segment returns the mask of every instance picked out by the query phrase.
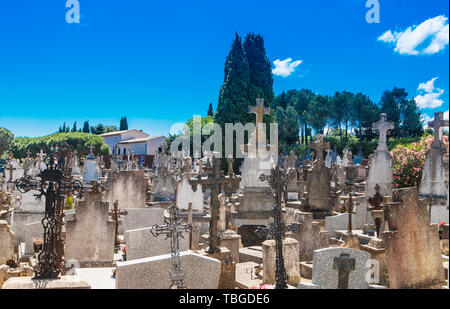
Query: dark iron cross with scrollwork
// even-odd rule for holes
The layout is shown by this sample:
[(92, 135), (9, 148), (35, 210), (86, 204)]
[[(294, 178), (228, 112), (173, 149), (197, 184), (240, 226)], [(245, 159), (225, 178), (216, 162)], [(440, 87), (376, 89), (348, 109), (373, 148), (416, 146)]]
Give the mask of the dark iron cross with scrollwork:
[(217, 196), (222, 192), (229, 196), (238, 189), (239, 183), (241, 180), (241, 176), (232, 173), (228, 176), (225, 176), (220, 170), (220, 159), (214, 156), (213, 157), (211, 166), (208, 161), (206, 166), (202, 168), (204, 174), (200, 174), (190, 179), (189, 182), (194, 192), (197, 190), (197, 186), (200, 185), (205, 193), (209, 188), (211, 191), (211, 216), (209, 230), (209, 245), (205, 252), (210, 253), (216, 253), (221, 251), (219, 247), (220, 241), (218, 233), (218, 228), (219, 210), (220, 204)]
[(115, 246), (115, 250), (118, 250), (120, 247), (119, 231), (118, 228), (121, 222), (120, 221), (121, 216), (125, 216), (128, 215), (128, 211), (119, 209), (118, 204), (118, 200), (116, 200), (113, 204), (113, 209), (108, 214), (112, 217), (111, 218), (115, 223), (115, 240), (114, 244)]
[[(382, 203), (384, 200), (383, 196), (380, 193), (380, 186), (376, 183), (375, 190), (376, 194), (372, 197), (368, 198), (368, 203), (371, 205), (370, 210), (382, 210), (383, 208)], [(375, 221), (376, 233), (377, 237), (380, 238), (381, 227), (382, 219), (380, 218), (375, 218), (374, 221)]]
[(153, 225), (150, 231), (153, 236), (156, 237), (160, 235), (166, 235), (166, 239), (170, 237), (171, 255), (171, 266), (170, 277), (172, 282), (169, 288), (172, 289), (185, 289), (186, 287), (184, 282), (185, 272), (181, 269), (179, 249), (179, 237), (185, 238), (182, 236), (182, 232), (191, 232), (193, 227), (192, 223), (184, 224), (180, 224), (180, 221), (178, 219), (178, 210), (175, 204), (172, 204), (169, 208), (170, 215), (169, 218), (164, 218), (164, 225)]
[(281, 218), (281, 202), (282, 204), (281, 196), (286, 186), (287, 176), (280, 172), (279, 164), (277, 164), (276, 168), (272, 170), (271, 175), (261, 174), (259, 178), (262, 181), (268, 181), (275, 192), (275, 203), (272, 209), (272, 214), (274, 221), (270, 223), (268, 228), (259, 227), (256, 231), (257, 236), (262, 239), (264, 239), (275, 237), (276, 251), (275, 288), (278, 289), (287, 289), (287, 273), (284, 265), (283, 248), (282, 242), (286, 232), (296, 232), (298, 229), (298, 223), (293, 223), (287, 226)]
[(70, 159), (72, 158), (72, 154), (67, 143), (63, 143), (60, 148), (56, 153), (52, 153), (43, 158), (47, 168), (43, 170), (34, 178), (26, 175), (15, 182), (16, 187), (22, 194), (32, 190), (39, 191), (34, 195), (38, 201), (45, 196), (45, 213), (42, 222), (44, 232), (43, 237), (43, 245), (42, 250), (38, 256), (38, 266), (35, 271), (35, 275), (33, 279), (57, 279), (62, 272), (62, 266), (64, 251), (64, 241), (61, 234), (64, 214), (63, 209), (65, 201), (65, 197), (69, 194), (81, 197), (82, 191), (87, 190), (94, 192), (101, 192), (102, 186), (92, 181), (87, 188), (83, 188), (83, 184), (77, 180), (73, 180), (71, 176)]

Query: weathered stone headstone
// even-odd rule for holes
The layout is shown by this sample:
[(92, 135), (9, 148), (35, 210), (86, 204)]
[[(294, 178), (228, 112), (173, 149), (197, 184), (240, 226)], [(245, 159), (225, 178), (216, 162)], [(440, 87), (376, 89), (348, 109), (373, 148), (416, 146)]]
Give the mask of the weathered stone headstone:
[(14, 255), (14, 234), (11, 230), (10, 226), (8, 225), (6, 221), (2, 220), (0, 220), (0, 265), (5, 264), (8, 260), (13, 259)]
[(299, 289), (339, 289), (369, 289), (369, 284), (366, 278), (367, 274), (370, 270), (370, 266), (368, 262), (371, 258), (369, 253), (351, 248), (327, 248), (314, 251), (312, 280), (312, 284), (299, 283)]
[(81, 263), (92, 264), (113, 263), (114, 257), (115, 223), (109, 220), (109, 204), (106, 202), (102, 202), (102, 194), (92, 193), (86, 193), (84, 199), (78, 202), (75, 211), (75, 215), (73, 219), (66, 222), (66, 239), (65, 260), (68, 261), (74, 259)]
[[(287, 283), (294, 286), (298, 285), (300, 281), (299, 254), (299, 245), (298, 241), (292, 238), (286, 237), (288, 238), (283, 239), (283, 251), (284, 263), (287, 276)], [(263, 284), (274, 284), (276, 280), (275, 279), (276, 257), (275, 240), (267, 240), (262, 243), (263, 257)]]
[[(166, 289), (170, 286), (171, 282), (170, 276), (168, 271), (171, 267), (171, 254), (162, 255), (122, 262), (117, 262), (116, 271), (116, 289)], [(221, 268), (221, 263), (219, 260), (187, 251), (180, 252), (180, 261), (183, 268), (186, 272), (184, 280), (186, 285), (189, 289), (217, 289), (219, 285), (219, 279)]]
[(389, 228), (389, 231), (383, 232), (382, 237), (385, 244), (390, 286), (392, 288), (419, 288), (442, 287), (445, 278), (437, 225), (429, 223), (427, 208), (424, 200), (419, 200), (416, 186), (411, 188), (394, 189), (392, 193), (392, 203), (387, 203), (387, 207), (385, 210)]

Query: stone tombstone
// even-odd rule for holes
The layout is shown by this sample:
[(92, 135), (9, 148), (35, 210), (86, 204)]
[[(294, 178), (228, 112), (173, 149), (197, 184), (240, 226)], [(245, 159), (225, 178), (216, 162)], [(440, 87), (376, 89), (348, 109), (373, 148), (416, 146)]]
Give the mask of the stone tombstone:
[(322, 248), (328, 247), (329, 243), (328, 239), (329, 233), (321, 230), (319, 222), (313, 221), (313, 213), (303, 212), (296, 209), (287, 208), (284, 216), (284, 220), (287, 225), (297, 222), (298, 224), (298, 231), (294, 233), (290, 236), (299, 242), (299, 261), (312, 261), (313, 257), (313, 251)]
[[(292, 238), (288, 237), (283, 240), (283, 250), (284, 264), (286, 272), (288, 278), (287, 283), (294, 286), (298, 285), (300, 281), (299, 250), (299, 245), (298, 241)], [(263, 284), (275, 284), (276, 255), (276, 247), (275, 240), (271, 239), (272, 240), (266, 240), (262, 243), (263, 259)]]
[(106, 190), (107, 200), (111, 206), (117, 200), (122, 210), (133, 208), (142, 208), (146, 207), (147, 192), (148, 180), (145, 176), (145, 170), (137, 170), (135, 171), (119, 171), (118, 173), (114, 173), (109, 181), (109, 189)]
[(192, 203), (192, 210), (195, 212), (203, 212), (204, 202), (204, 196), (203, 192), (200, 187), (194, 192), (191, 185), (189, 183), (189, 178), (193, 177), (193, 173), (188, 172), (183, 174), (183, 175), (177, 184), (177, 193), (176, 198), (177, 208), (183, 210), (187, 210), (189, 206), (189, 203)]
[(325, 159), (325, 165), (327, 168), (331, 168), (332, 164), (332, 151), (331, 149), (327, 149), (327, 151), (326, 149), (327, 155)]
[[(164, 237), (154, 237), (151, 233), (151, 227), (146, 227), (148, 228), (143, 228), (131, 230), (126, 230), (124, 236), (126, 247), (127, 252), (126, 253), (127, 260), (131, 260), (167, 254), (171, 253), (170, 241)], [(189, 249), (189, 235), (179, 236), (179, 245), (180, 251), (185, 251)]]
[(336, 289), (340, 288), (355, 289), (369, 289), (369, 284), (366, 277), (370, 270), (370, 261), (371, 257), (369, 253), (351, 248), (325, 248), (314, 251), (312, 278), (312, 284), (302, 283), (298, 286), (301, 289)]
[(322, 217), (327, 214), (331, 213), (331, 209), (333, 205), (331, 194), (330, 179), (329, 171), (325, 166), (323, 158), (323, 152), (325, 148), (329, 148), (329, 143), (324, 143), (323, 139), (323, 135), (319, 134), (317, 136), (317, 140), (314, 144), (314, 148), (316, 153), (316, 160), (314, 168), (312, 169), (311, 173), (308, 173), (307, 181), (306, 185), (308, 194), (306, 200), (307, 210), (314, 213), (318, 217)]
[(68, 261), (74, 259), (81, 263), (91, 264), (102, 263), (108, 264), (113, 262), (114, 258), (115, 223), (109, 220), (109, 203), (102, 201), (102, 194), (88, 193), (84, 194), (84, 200), (79, 201), (75, 209), (75, 215), (72, 220), (68, 219), (66, 223), (66, 239), (65, 260)]
[(94, 180), (98, 182), (99, 178), (97, 163), (96, 159), (91, 150), (85, 161), (85, 166), (83, 174), (83, 182), (88, 183)]
[(386, 143), (388, 131), (394, 129), (394, 124), (387, 121), (387, 115), (383, 113), (380, 116), (380, 120), (373, 124), (373, 128), (379, 132), (379, 142), (376, 150), (373, 156), (366, 181), (365, 191), (366, 199), (374, 195), (375, 193), (375, 187), (378, 183), (380, 187), (380, 195), (390, 195), (392, 191), (391, 185), (392, 183), (392, 159)]
[(35, 252), (34, 251), (34, 246), (33, 244), (34, 240), (42, 240), (43, 238), (43, 226), (41, 221), (39, 221), (35, 222), (29, 223), (25, 225), (25, 250), (24, 254), (28, 256), (34, 256)]
[(390, 286), (392, 288), (439, 288), (443, 286), (445, 278), (441, 252), (438, 228), (436, 224), (430, 224), (425, 200), (419, 199), (416, 186), (410, 188), (394, 189), (392, 193), (392, 202), (387, 204), (385, 210), (389, 231), (382, 232), (382, 238), (385, 244)]
[[(145, 258), (122, 262), (117, 262), (116, 267), (116, 289), (167, 289), (171, 284), (169, 272), (172, 266), (170, 253), (163, 255)], [(186, 272), (184, 281), (188, 289), (217, 289), (219, 285), (219, 278), (221, 270), (221, 262), (216, 259), (194, 253), (190, 251), (180, 252), (180, 259), (181, 269)]]
[(5, 264), (8, 260), (13, 259), (14, 255), (14, 234), (11, 230), (10, 226), (8, 225), (6, 221), (2, 220), (0, 220), (0, 265)]
[(161, 225), (164, 224), (164, 208), (156, 207), (152, 207), (150, 208), (131, 208), (127, 209), (128, 215), (122, 218), (123, 223), (121, 226), (123, 229), (123, 231), (132, 230), (154, 226), (152, 225), (157, 224)]
[(76, 176), (81, 174), (81, 170), (79, 166), (79, 159), (77, 155), (76, 150), (72, 159), (72, 176)]
[(442, 131), (444, 127), (449, 126), (449, 120), (443, 120), (443, 112), (436, 112), (433, 122), (429, 122), (428, 126), (433, 128), (434, 132), (434, 139), (430, 149), (426, 152), (426, 160), (423, 169), (422, 177), (419, 189), (419, 195), (424, 196), (430, 196), (439, 199), (443, 202), (447, 201), (448, 193), (448, 179), (446, 176), (446, 169), (444, 161), (444, 155), (448, 152), (442, 140)]
[(221, 243), (220, 245), (227, 248), (227, 249), (231, 251), (231, 254), (235, 263), (239, 263), (239, 249), (241, 238), (241, 236), (234, 231), (232, 230), (226, 230), (221, 236)]
[(290, 155), (285, 158), (283, 164), (283, 168), (288, 178), (287, 183), (287, 197), (290, 201), (299, 199), (298, 198), (298, 183), (297, 160), (297, 156), (295, 156), (293, 151), (290, 151)]
[[(336, 237), (335, 231), (342, 230), (347, 230), (349, 219), (349, 213), (341, 213), (339, 214), (325, 217), (325, 230), (329, 233), (330, 237)], [(357, 222), (356, 218), (357, 218), (355, 214), (352, 214), (352, 222)]]

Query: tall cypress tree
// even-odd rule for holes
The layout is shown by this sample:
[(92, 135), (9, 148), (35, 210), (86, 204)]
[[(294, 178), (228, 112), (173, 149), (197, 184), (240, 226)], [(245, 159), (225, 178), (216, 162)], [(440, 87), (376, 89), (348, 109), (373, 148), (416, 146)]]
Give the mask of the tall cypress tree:
[(85, 121), (83, 127), (82, 132), (86, 133), (90, 133), (90, 129), (89, 122), (87, 121)]
[(121, 131), (126, 130), (128, 130), (128, 126), (127, 119), (126, 117), (122, 117), (120, 120), (119, 130)]
[(264, 98), (264, 106), (271, 106), (274, 100), (273, 83), (273, 79), (271, 66), (266, 54), (263, 37), (259, 34), (249, 33), (246, 37), (243, 44), (244, 49), (249, 65), (250, 74), (249, 97), (249, 101), (254, 104), (257, 98)]
[(240, 122), (244, 124), (254, 120), (254, 115), (248, 114), (249, 98), (249, 92), (250, 76), (249, 65), (242, 44), (241, 39), (237, 33), (232, 44), (232, 48), (227, 56), (224, 71), (224, 82), (221, 88), (215, 118), (215, 122), (220, 124), (223, 129), (225, 123), (235, 123)]
[(208, 111), (207, 114), (208, 116), (212, 116), (214, 115), (213, 110), (212, 103), (209, 103)]

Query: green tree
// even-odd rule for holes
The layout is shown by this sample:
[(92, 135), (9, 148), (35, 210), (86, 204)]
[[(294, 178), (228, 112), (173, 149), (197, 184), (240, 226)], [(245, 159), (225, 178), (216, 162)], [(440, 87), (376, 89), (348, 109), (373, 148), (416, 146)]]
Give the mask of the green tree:
[(104, 126), (101, 124), (96, 125), (98, 126), (91, 126), (90, 130), (91, 134), (94, 134), (99, 135), (105, 133), (104, 130)]
[(0, 157), (2, 156), (5, 151), (9, 148), (14, 138), (14, 135), (8, 129), (0, 127)]
[(111, 126), (104, 126), (103, 133), (113, 132), (118, 131), (118, 130), (117, 126), (113, 125)]
[(359, 136), (360, 143), (362, 143), (363, 135), (369, 138), (373, 137), (372, 123), (377, 121), (377, 117), (379, 116), (379, 109), (377, 105), (373, 102), (365, 95), (358, 93), (353, 98), (351, 102), (351, 125), (356, 128), (357, 135)]
[(349, 97), (349, 93), (345, 91), (341, 92), (335, 92), (334, 96), (331, 98), (330, 103), (331, 103), (330, 116), (331, 125), (339, 130), (339, 137), (342, 142), (342, 125), (345, 115), (348, 111), (348, 106), (350, 103)]
[(290, 146), (295, 144), (298, 140), (299, 134), (299, 130), (298, 115), (294, 107), (290, 105), (286, 108), (285, 115), (285, 123), (284, 125), (286, 126), (285, 131), (286, 144)]
[(83, 127), (82, 131), (85, 133), (90, 133), (90, 129), (89, 122), (87, 121), (85, 121)]
[(72, 128), (71, 132), (77, 132), (77, 126), (76, 121), (75, 121)]
[(278, 136), (279, 144), (283, 146), (287, 145), (286, 144), (286, 135), (287, 137), (286, 130), (286, 124), (285, 117), (286, 119), (284, 108), (281, 106), (277, 106), (275, 112), (274, 117), (276, 122), (278, 125)]
[(423, 127), (423, 123), (422, 119), (421, 112), (414, 99), (414, 97), (406, 102), (406, 106), (403, 110), (403, 122), (401, 128), (401, 136), (408, 137), (415, 137), (422, 136), (424, 132)]
[(127, 119), (126, 117), (122, 117), (120, 121), (119, 131), (120, 129), (120, 131), (127, 130), (128, 130), (128, 126)]
[(407, 94), (405, 90), (406, 89), (394, 87), (391, 91), (389, 90), (384, 91), (381, 98), (381, 112), (387, 114), (387, 120), (393, 122), (395, 127), (391, 132), (393, 137), (396, 137), (400, 135), (400, 128), (402, 120), (401, 117), (403, 107), (406, 103), (407, 99)]
[(264, 106), (271, 106), (274, 99), (273, 84), (273, 78), (271, 65), (266, 55), (266, 51), (264, 45), (264, 39), (260, 34), (248, 33), (243, 44), (244, 50), (249, 64), (250, 80), (248, 94), (249, 92), (249, 103), (250, 101), (253, 105), (257, 98), (264, 98)]
[(221, 87), (217, 109), (214, 118), (216, 123), (218, 123), (224, 130), (224, 123), (236, 123), (240, 122), (244, 124), (254, 120), (254, 116), (248, 113), (249, 99), (250, 74), (248, 61), (242, 45), (241, 39), (237, 33), (236, 34), (231, 49), (226, 58), (224, 73), (224, 82)]
[(208, 112), (207, 111), (207, 116), (212, 116), (210, 117), (214, 116), (212, 103), (209, 103)]
[(316, 95), (309, 89), (301, 89), (299, 92), (298, 90), (294, 99), (293, 105), (296, 109), (301, 127), (301, 143), (308, 145), (308, 134), (309, 130), (308, 129), (307, 112), (309, 108), (310, 103), (315, 99)]
[(330, 108), (329, 107), (330, 103), (330, 99), (328, 96), (318, 95), (309, 103), (309, 109), (306, 113), (307, 120), (313, 129), (315, 130), (316, 134), (319, 133), (323, 134), (323, 131), (328, 121), (330, 112)]

